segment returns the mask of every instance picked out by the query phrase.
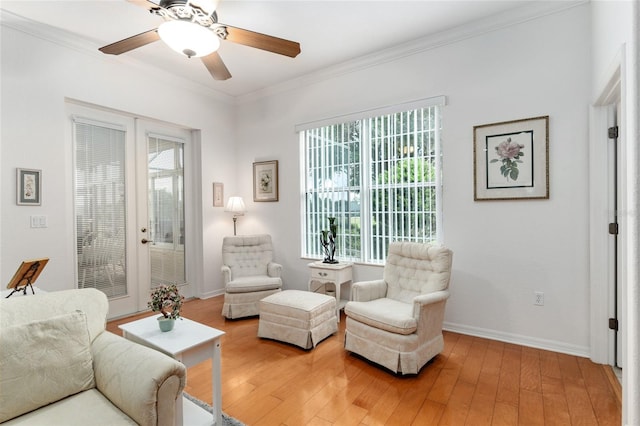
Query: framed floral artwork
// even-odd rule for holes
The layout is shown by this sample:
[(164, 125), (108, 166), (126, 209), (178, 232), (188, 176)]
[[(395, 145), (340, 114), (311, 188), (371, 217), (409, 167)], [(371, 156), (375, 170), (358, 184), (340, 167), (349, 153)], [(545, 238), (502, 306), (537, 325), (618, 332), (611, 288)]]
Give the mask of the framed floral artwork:
[(273, 161), (253, 162), (253, 177), (254, 181), (253, 196), (253, 200), (256, 202), (278, 201), (278, 160), (271, 160)]
[(549, 115), (531, 118), (474, 126), (474, 200), (549, 199)]
[(17, 174), (16, 178), (17, 186), (17, 197), (16, 201), (18, 205), (41, 205), (41, 188), (42, 184), (41, 179), (41, 170), (18, 168), (16, 168)]
[(223, 187), (224, 189), (223, 183), (218, 182), (214, 182), (213, 185), (213, 207), (222, 207), (224, 206), (223, 201), (224, 197), (223, 192)]

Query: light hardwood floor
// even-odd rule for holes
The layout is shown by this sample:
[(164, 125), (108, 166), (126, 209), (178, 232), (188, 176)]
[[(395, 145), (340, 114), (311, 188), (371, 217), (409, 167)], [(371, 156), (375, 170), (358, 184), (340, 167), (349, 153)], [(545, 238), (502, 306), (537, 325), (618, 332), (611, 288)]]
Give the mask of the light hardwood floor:
[[(306, 351), (294, 346), (257, 338), (258, 318), (226, 320), (220, 315), (223, 298), (219, 297), (203, 300), (196, 299), (184, 303), (183, 313), (185, 317), (225, 331), (222, 343), (222, 369), (223, 411), (249, 425), (525, 425), (621, 425), (620, 385), (609, 367), (595, 364), (588, 359), (453, 333), (444, 332), (445, 350), (414, 376), (404, 377), (395, 375), (343, 350), (344, 315), (337, 334), (320, 343), (315, 349)], [(208, 403), (212, 403), (211, 362), (207, 361), (189, 369), (186, 392)], [(121, 335), (118, 325), (152, 313), (146, 313), (108, 323), (108, 330)]]

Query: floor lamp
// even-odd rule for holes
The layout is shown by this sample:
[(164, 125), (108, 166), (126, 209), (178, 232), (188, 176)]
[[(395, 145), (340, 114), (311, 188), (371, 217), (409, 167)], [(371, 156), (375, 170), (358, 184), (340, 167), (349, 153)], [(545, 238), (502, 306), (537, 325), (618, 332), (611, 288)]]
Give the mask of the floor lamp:
[(236, 230), (237, 220), (238, 216), (242, 216), (246, 211), (245, 205), (241, 197), (235, 196), (229, 198), (226, 207), (224, 211), (233, 213), (234, 233), (234, 237), (236, 234)]

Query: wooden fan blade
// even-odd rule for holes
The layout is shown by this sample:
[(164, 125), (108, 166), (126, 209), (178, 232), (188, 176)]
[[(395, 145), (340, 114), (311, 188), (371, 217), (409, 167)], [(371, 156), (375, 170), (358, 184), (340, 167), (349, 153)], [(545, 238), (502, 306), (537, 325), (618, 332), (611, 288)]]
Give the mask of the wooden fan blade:
[(157, 29), (153, 29), (108, 45), (98, 49), (106, 54), (111, 54), (118, 55), (143, 46), (156, 41), (160, 39)]
[(148, 10), (151, 10), (159, 7), (160, 0), (127, 0), (127, 1), (136, 5), (144, 8)]
[(222, 24), (225, 26), (228, 33), (226, 39), (227, 40), (240, 44), (291, 57), (296, 57), (301, 51), (299, 43), (251, 31)]
[(230, 73), (219, 54), (216, 51), (210, 54), (201, 58), (201, 59), (214, 79), (219, 80), (226, 80), (232, 77)]

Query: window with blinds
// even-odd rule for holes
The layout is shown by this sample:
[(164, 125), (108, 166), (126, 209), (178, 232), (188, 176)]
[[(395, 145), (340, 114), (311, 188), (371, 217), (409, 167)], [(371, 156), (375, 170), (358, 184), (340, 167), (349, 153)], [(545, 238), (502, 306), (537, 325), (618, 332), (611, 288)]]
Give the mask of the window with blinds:
[(440, 128), (439, 104), (386, 114), (301, 130), (303, 190), (302, 205), (303, 215), (303, 257), (322, 257), (321, 232), (329, 229), (329, 218), (334, 218), (337, 225), (336, 256), (344, 260), (378, 263), (384, 262), (389, 242), (399, 240), (423, 242), (438, 241), (439, 235), (441, 183)]
[(110, 298), (127, 294), (125, 266), (125, 133), (124, 129), (115, 126), (76, 119), (74, 123), (75, 163), (75, 209), (77, 233), (77, 275), (79, 288), (91, 287), (104, 291)]

